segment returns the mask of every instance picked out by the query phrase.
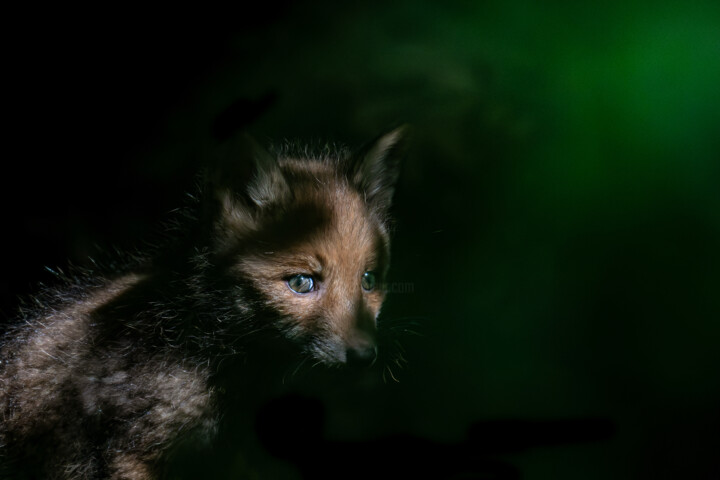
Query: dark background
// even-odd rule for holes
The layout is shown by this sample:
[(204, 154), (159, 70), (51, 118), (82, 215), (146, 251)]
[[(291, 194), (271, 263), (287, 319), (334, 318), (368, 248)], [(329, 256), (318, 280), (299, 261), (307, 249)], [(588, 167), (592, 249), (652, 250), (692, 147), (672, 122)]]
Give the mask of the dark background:
[[(407, 122), (413, 126), (413, 140), (396, 197), (392, 281), (412, 285), (412, 290), (390, 294), (382, 317), (421, 334), (397, 333), (409, 364), (385, 384), (378, 372), (365, 386), (335, 391), (322, 400), (327, 419), (323, 439), (387, 448), (376, 440), (399, 434), (445, 445), (461, 445), (470, 429), (484, 439), (467, 455), (500, 460), (528, 479), (716, 478), (720, 473), (720, 353), (720, 7), (717, 2), (613, 1), (600, 4), (514, 1), (492, 2), (270, 2), (258, 9), (203, 15), (183, 11), (184, 22), (164, 14), (68, 11), (18, 12), (8, 16), (2, 51), (4, 138), (1, 194), (4, 244), (0, 314), (11, 317), (18, 299), (53, 279), (43, 268), (85, 263), (97, 246), (126, 248), (143, 242), (192, 187), (218, 115), (234, 104), (234, 121), (245, 124), (259, 140), (325, 139), (358, 145), (394, 123)], [(423, 443), (409, 460), (397, 443), (398, 459), (410, 467), (445, 458)], [(283, 460), (288, 476), (296, 469)]]

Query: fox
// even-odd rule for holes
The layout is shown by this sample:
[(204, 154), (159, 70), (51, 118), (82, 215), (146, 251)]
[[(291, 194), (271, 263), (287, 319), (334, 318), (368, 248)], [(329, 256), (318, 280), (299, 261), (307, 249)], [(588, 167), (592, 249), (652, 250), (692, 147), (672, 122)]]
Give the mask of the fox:
[(0, 339), (0, 474), (10, 478), (87, 479), (162, 479), (179, 445), (212, 442), (228, 407), (219, 394), (233, 388), (242, 390), (243, 378), (235, 378), (238, 365), (287, 357), (330, 367), (369, 367), (378, 357), (378, 319), (386, 293), (384, 288), (390, 260), (390, 209), (407, 141), (405, 125), (385, 132), (355, 151), (343, 146), (327, 146), (318, 152), (288, 143), (265, 148), (245, 133), (238, 133), (218, 147), (203, 175), (191, 206), (181, 210), (162, 245), (149, 253), (134, 253), (105, 272), (100, 267), (72, 273), (56, 272), (60, 286), (46, 288), (21, 307), (17, 318)]

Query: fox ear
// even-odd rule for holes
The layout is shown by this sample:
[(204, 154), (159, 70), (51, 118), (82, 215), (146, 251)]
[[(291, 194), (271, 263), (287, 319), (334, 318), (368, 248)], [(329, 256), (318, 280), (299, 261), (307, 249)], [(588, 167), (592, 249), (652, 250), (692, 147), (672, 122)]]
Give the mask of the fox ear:
[(390, 207), (395, 186), (399, 173), (399, 167), (400, 161), (406, 149), (407, 126), (403, 125), (381, 135), (361, 148), (353, 158), (350, 177), (359, 190), (364, 194), (366, 202), (373, 208), (383, 211)]
[(242, 207), (248, 210), (256, 210), (281, 201), (291, 192), (286, 180), (277, 162), (276, 158), (246, 133), (236, 135), (221, 145), (216, 151), (215, 162), (208, 176), (208, 182), (215, 196), (227, 209), (231, 203), (240, 203), (236, 207)]

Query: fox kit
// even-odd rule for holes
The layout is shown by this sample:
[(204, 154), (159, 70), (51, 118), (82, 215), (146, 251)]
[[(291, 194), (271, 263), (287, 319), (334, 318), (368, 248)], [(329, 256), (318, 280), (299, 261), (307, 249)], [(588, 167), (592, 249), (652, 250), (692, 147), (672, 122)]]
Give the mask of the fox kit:
[(87, 272), (62, 277), (64, 285), (34, 298), (35, 307), (21, 311), (21, 317), (0, 340), (0, 474), (25, 478), (89, 478), (144, 479), (161, 477), (171, 452), (178, 444), (212, 437), (222, 413), (217, 394), (231, 384), (243, 384), (226, 365), (238, 358), (251, 363), (253, 352), (269, 352), (279, 344), (315, 365), (371, 364), (377, 356), (377, 318), (384, 299), (383, 284), (389, 263), (389, 239), (387, 218), (403, 143), (402, 128), (387, 132), (354, 153), (342, 148), (326, 149), (316, 156), (291, 147), (265, 150), (243, 134), (225, 144), (206, 175), (194, 206), (185, 212), (168, 244), (147, 257), (134, 256), (133, 261), (109, 275)]

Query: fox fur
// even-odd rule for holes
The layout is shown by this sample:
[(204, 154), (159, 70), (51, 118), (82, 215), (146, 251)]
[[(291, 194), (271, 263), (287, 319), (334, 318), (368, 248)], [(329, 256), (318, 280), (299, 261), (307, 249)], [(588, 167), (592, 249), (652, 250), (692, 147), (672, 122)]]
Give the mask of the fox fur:
[[(288, 147), (266, 150), (242, 134), (223, 145), (206, 174), (195, 205), (185, 211), (166, 246), (105, 274), (90, 271), (61, 277), (62, 286), (39, 293), (0, 341), (0, 474), (12, 478), (87, 479), (148, 479), (161, 477), (176, 445), (212, 440), (223, 413), (217, 392), (243, 384), (243, 378), (233, 378), (232, 361), (250, 362), (277, 350), (328, 365), (373, 361), (377, 352), (377, 318), (385, 296), (382, 286), (389, 263), (388, 215), (404, 139), (402, 127), (380, 136), (356, 152), (343, 148), (327, 148), (317, 156)], [(311, 279), (313, 288), (303, 293), (291, 288), (293, 278)], [(377, 283), (363, 283), (363, 277), (371, 274)]]

